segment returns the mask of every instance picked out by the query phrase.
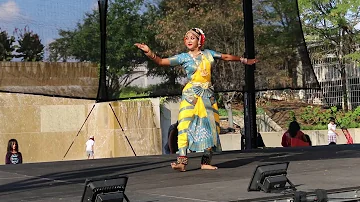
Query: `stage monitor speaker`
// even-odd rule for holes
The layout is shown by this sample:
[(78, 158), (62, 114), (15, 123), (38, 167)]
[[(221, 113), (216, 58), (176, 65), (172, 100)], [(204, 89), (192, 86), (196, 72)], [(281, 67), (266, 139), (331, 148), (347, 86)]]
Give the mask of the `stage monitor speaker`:
[(80, 202), (120, 202), (124, 201), (124, 199), (128, 202), (129, 200), (125, 194), (125, 190), (128, 179), (128, 177), (126, 176), (117, 176), (115, 177), (109, 177), (97, 178), (87, 179), (86, 178), (84, 191)]
[(98, 194), (96, 197), (96, 198), (95, 202), (123, 202), (124, 196), (124, 194), (122, 193), (107, 193), (105, 194)]
[(260, 165), (257, 166), (254, 172), (251, 180), (248, 187), (248, 191), (259, 191), (261, 190), (267, 193), (271, 192), (275, 192), (282, 191), (288, 189), (296, 190), (294, 186), (286, 176), (287, 174), (287, 170), (289, 163), (290, 162), (283, 162), (279, 163), (275, 163)]

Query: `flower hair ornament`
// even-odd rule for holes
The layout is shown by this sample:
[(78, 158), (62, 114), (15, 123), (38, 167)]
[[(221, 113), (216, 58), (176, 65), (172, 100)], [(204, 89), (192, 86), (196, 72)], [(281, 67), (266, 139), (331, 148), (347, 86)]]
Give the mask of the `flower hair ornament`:
[(199, 28), (194, 28), (190, 29), (188, 32), (187, 31), (185, 35), (186, 35), (190, 32), (194, 34), (199, 40), (199, 48), (200, 48), (204, 45), (205, 41), (205, 35), (203, 31), (204, 30), (202, 30)]

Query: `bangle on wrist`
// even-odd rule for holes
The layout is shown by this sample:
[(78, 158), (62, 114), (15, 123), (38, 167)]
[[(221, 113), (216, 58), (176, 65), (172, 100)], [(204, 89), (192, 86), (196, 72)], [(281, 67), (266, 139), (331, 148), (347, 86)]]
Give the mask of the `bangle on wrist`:
[(155, 60), (156, 56), (157, 57), (155, 53), (150, 50), (146, 53), (145, 53), (150, 59)]
[(151, 56), (149, 57), (153, 60), (155, 60), (156, 56), (157, 57), (155, 53), (152, 52)]

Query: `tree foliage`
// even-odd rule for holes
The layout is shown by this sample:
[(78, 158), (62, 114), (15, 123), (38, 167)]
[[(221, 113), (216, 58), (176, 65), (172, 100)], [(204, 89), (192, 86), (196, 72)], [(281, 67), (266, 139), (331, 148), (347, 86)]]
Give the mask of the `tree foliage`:
[[(147, 59), (140, 53), (133, 44), (137, 42), (146, 42), (149, 35), (149, 30), (146, 30), (146, 23), (152, 19), (145, 18), (141, 11), (143, 4), (143, 0), (114, 0), (109, 2), (107, 21), (107, 58), (106, 63), (107, 67), (107, 80), (111, 97), (118, 98), (122, 88), (127, 86), (135, 79), (132, 75), (135, 69)], [(78, 24), (74, 30), (60, 30), (59, 33), (61, 37), (50, 44), (50, 56), (51, 61), (57, 61), (59, 60), (66, 61), (72, 58), (79, 61), (87, 61), (100, 63), (100, 34), (99, 13), (96, 9), (91, 12), (86, 14), (82, 22)]]
[(75, 32), (70, 31), (60, 30), (59, 33), (60, 38), (53, 42), (49, 44), (48, 49), (49, 53), (50, 52), (48, 60), (52, 62), (55, 62), (60, 61), (65, 62), (71, 59), (72, 59), (71, 49), (72, 47), (71, 42), (70, 44), (72, 37), (73, 39), (73, 33)]
[[(255, 3), (254, 10), (255, 37), (257, 49), (261, 59), (261, 68), (258, 72), (257, 81), (258, 85), (263, 88), (267, 86), (271, 88), (279, 88), (279, 89), (288, 87), (295, 88), (302, 88), (304, 84), (304, 80), (314, 80), (315, 78), (310, 75), (297, 75), (301, 72), (311, 72), (311, 65), (309, 62), (305, 48), (306, 47), (304, 43), (296, 4), (296, 1), (288, 0), (279, 0), (275, 1), (269, 0), (260, 0)], [(299, 62), (302, 63), (301, 71), (299, 71)]]
[(18, 45), (16, 49), (16, 51), (17, 55), (14, 56), (17, 58), (21, 58), (23, 62), (24, 61), (42, 61), (44, 56), (44, 46), (41, 42), (40, 38), (38, 34), (34, 33), (27, 27), (26, 27), (22, 30), (16, 29), (15, 31), (18, 35), (18, 40), (17, 38)]
[[(311, 80), (316, 80), (315, 75), (304, 75), (298, 80), (299, 71), (296, 69), (300, 61), (303, 63), (303, 70), (304, 74), (312, 71), (303, 40), (300, 22), (298, 15), (296, 1), (290, 0), (283, 0), (275, 1), (261, 0), (259, 1), (254, 1), (254, 26), (257, 57), (262, 62), (257, 64), (256, 77), (256, 85), (257, 89), (261, 89), (302, 88), (306, 79)], [(205, 48), (212, 49), (222, 53), (227, 53), (240, 56), (244, 55), (244, 27), (243, 10), (242, 1), (238, 0), (226, 0), (222, 1), (218, 0), (187, 0), (183, 1), (172, 0), (162, 1), (159, 7), (160, 16), (153, 27), (157, 32), (156, 38), (162, 48), (158, 53), (165, 57), (181, 52), (186, 51), (183, 42), (183, 35), (192, 27), (199, 27), (203, 29), (208, 40), (205, 43)], [(241, 90), (245, 83), (244, 78), (244, 69), (242, 64), (235, 62), (229, 62), (219, 61), (213, 71), (213, 83), (218, 90), (230, 89), (237, 90)], [(174, 74), (179, 75), (175, 69)]]
[(7, 32), (5, 31), (1, 31), (1, 28), (0, 30), (0, 61), (8, 61), (12, 60), (13, 56), (13, 52), (15, 49), (13, 44), (15, 41), (15, 37), (13, 36), (9, 36)]
[[(159, 6), (160, 17), (157, 20), (150, 28), (155, 30), (156, 34), (155, 38), (159, 43), (161, 49), (157, 51), (163, 58), (187, 51), (183, 41), (184, 35), (190, 28), (197, 27), (201, 28), (205, 33), (207, 39), (205, 43), (205, 48), (216, 50), (220, 52), (238, 55), (242, 55), (244, 51), (243, 42), (243, 24), (242, 1), (238, 0), (200, 0), (196, 1), (192, 0), (179, 1), (175, 0), (170, 0), (166, 1), (162, 1)], [(219, 85), (217, 75), (230, 75), (229, 69), (240, 77), (243, 72), (240, 63), (223, 62), (219, 62), (213, 70), (213, 82)], [(163, 71), (169, 75), (173, 75), (171, 84), (175, 81), (176, 77), (185, 75), (180, 69), (163, 67)], [(223, 85), (231, 85), (234, 84), (231, 77), (223, 77), (222, 82)]]
[[(242, 0), (163, 0), (155, 4), (146, 4), (141, 0), (114, 0), (109, 3), (107, 29), (107, 58), (108, 84), (114, 96), (135, 79), (132, 75), (136, 71), (137, 65), (149, 60), (132, 45), (136, 42), (143, 42), (148, 44), (155, 53), (164, 58), (187, 51), (183, 41), (184, 34), (192, 27), (198, 27), (204, 30), (207, 38), (204, 48), (215, 50), (222, 53), (243, 56), (244, 52), (244, 22)], [(256, 40), (256, 46), (261, 64), (257, 65), (256, 74), (256, 84), (258, 89), (270, 88), (304, 87), (291, 77), (297, 77), (297, 71), (296, 67), (305, 54), (298, 46), (302, 43), (301, 31), (298, 21), (295, 0), (285, 0), (273, 1), (261, 0), (254, 4)], [(65, 61), (71, 58), (81, 61), (100, 62), (99, 15), (95, 9), (92, 13), (88, 13), (83, 20), (74, 30), (62, 30), (58, 33), (62, 36), (49, 45), (50, 61)], [(242, 64), (238, 62), (230, 62), (218, 61), (212, 73), (214, 86), (218, 90), (241, 90), (245, 84), (244, 77), (244, 69)], [(179, 78), (184, 76), (184, 71), (180, 68), (158, 67), (154, 62), (148, 62), (148, 76), (159, 76), (164, 78), (166, 86), (178, 87)]]
[[(348, 0), (344, 1), (334, 0), (329, 1), (321, 0), (311, 1), (313, 0), (299, 0), (299, 5), (302, 15), (301, 14), (304, 24), (304, 28), (308, 41), (329, 48), (329, 53), (334, 54), (342, 59), (347, 56), (351, 55), (355, 56), (359, 51), (356, 49), (360, 41), (360, 30), (355, 29), (355, 26), (360, 23), (360, 2), (355, 0)], [(352, 59), (352, 57), (347, 57), (347, 59)]]
[(300, 11), (304, 25), (304, 29), (309, 43), (314, 47), (321, 47), (319, 52), (315, 49), (312, 50), (312, 56), (316, 59), (324, 59), (328, 58), (330, 54), (335, 56), (339, 65), (337, 67), (341, 75), (343, 94), (344, 108), (346, 112), (348, 110), (347, 97), (348, 99), (346, 84), (347, 86), (345, 63), (360, 59), (360, 53), (358, 49), (360, 42), (360, 30), (355, 29), (355, 27), (360, 21), (360, 2), (356, 0), (299, 0)]

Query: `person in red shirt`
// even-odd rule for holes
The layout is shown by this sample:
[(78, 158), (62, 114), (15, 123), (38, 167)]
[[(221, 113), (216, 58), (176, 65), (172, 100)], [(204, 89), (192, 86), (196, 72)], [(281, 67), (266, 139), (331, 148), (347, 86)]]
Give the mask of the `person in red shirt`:
[(300, 129), (300, 125), (296, 121), (292, 121), (289, 125), (289, 127), (287, 131), (283, 134), (282, 139), (281, 145), (284, 147), (288, 147), (305, 146), (310, 146), (310, 145), (305, 135)]
[(283, 134), (281, 144), (283, 147), (291, 147), (291, 138), (289, 134), (288, 130)]

